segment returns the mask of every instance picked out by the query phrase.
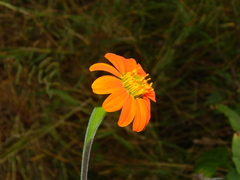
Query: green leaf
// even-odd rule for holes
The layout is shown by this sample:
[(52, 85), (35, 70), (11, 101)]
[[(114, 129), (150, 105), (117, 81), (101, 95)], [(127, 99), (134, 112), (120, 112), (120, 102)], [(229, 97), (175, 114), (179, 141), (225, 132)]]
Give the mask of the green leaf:
[(79, 105), (79, 102), (72, 97), (66, 92), (59, 90), (55, 89), (51, 89), (51, 94), (59, 96), (60, 98), (69, 103), (73, 105), (77, 105), (75, 106)]
[(240, 175), (235, 169), (233, 170), (232, 170), (227, 174), (225, 178), (227, 179), (225, 180), (239, 180), (240, 179)]
[(218, 104), (224, 101), (225, 98), (223, 93), (219, 91), (215, 91), (213, 92), (207, 97), (206, 102), (208, 105)]
[(85, 137), (83, 150), (82, 157), (81, 172), (80, 179), (83, 180), (87, 180), (88, 165), (89, 163), (90, 153), (93, 141), (97, 130), (102, 121), (105, 116), (106, 112), (102, 107), (95, 107), (93, 111), (89, 120)]
[(102, 107), (95, 107), (91, 115), (87, 129), (86, 135), (85, 138), (85, 143), (88, 144), (92, 139), (93, 141), (93, 139), (98, 128), (100, 124), (105, 116), (106, 112)]
[(213, 177), (215, 173), (217, 168), (220, 166), (226, 166), (224, 165), (228, 164), (228, 154), (227, 149), (223, 148), (216, 148), (206, 152), (201, 155), (196, 163), (195, 168), (195, 173), (203, 174), (205, 178), (206, 177)]
[(222, 104), (218, 105), (217, 104), (216, 109), (225, 114), (225, 116), (229, 118), (230, 123), (233, 129), (233, 130), (238, 131), (236, 130), (240, 131), (240, 118), (239, 114), (235, 112), (235, 111), (224, 105), (220, 105)]
[(233, 137), (232, 144), (232, 150), (233, 156), (232, 158), (237, 170), (238, 174), (240, 174), (240, 134), (235, 133)]

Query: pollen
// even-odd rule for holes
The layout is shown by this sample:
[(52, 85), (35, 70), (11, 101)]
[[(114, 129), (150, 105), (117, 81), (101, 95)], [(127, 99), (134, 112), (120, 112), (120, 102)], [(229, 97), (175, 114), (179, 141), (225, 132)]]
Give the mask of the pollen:
[(146, 77), (150, 74), (147, 74), (144, 76), (139, 75), (137, 71), (137, 69), (132, 70), (134, 71), (128, 72), (127, 72), (121, 77), (122, 83), (124, 87), (128, 92), (131, 95), (135, 98), (140, 98), (145, 94), (150, 92), (153, 91), (152, 84), (153, 83), (148, 84), (148, 81), (151, 79)]

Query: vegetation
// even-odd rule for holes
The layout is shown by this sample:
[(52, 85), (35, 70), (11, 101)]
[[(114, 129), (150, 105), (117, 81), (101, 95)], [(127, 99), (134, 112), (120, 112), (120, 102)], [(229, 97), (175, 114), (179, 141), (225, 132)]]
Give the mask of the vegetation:
[[(89, 180), (107, 179), (116, 180), (170, 180), (187, 180), (194, 179), (193, 174), (201, 173), (207, 177), (223, 177), (235, 167), (231, 159), (231, 145), (234, 132), (227, 118), (216, 109), (216, 105), (221, 104), (228, 106), (236, 113), (240, 113), (240, 1), (230, 0), (135, 0), (129, 1), (111, 0), (78, 0), (5, 0), (0, 2), (0, 151), (0, 179), (22, 180), (49, 180), (53, 179), (62, 180), (79, 179), (83, 142), (88, 120), (94, 107), (98, 105), (104, 96), (95, 95), (91, 90), (91, 82), (103, 73), (90, 73), (88, 69), (94, 62), (106, 62), (104, 54), (110, 52), (129, 58), (135, 58), (150, 75), (157, 97), (157, 102), (152, 104), (152, 117), (150, 123), (144, 132), (138, 133), (132, 131), (130, 127), (122, 128), (117, 125), (119, 112), (107, 114), (98, 131), (93, 144), (89, 168)], [(209, 156), (214, 158), (206, 164), (212, 166), (206, 172), (201, 170), (201, 166)], [(217, 162), (213, 167), (212, 162)]]

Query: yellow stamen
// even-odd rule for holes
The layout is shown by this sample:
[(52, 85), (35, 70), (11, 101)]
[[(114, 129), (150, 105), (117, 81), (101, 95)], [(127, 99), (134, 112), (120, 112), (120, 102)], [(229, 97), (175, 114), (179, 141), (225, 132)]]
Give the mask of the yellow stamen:
[(149, 81), (151, 78), (146, 79), (146, 78), (149, 74), (144, 75), (146, 76), (141, 76), (138, 74), (136, 69), (133, 70), (133, 71), (125, 73), (121, 78), (124, 87), (134, 98), (141, 97), (145, 94), (150, 92), (153, 91), (152, 84), (153, 83), (148, 84), (147, 81)]

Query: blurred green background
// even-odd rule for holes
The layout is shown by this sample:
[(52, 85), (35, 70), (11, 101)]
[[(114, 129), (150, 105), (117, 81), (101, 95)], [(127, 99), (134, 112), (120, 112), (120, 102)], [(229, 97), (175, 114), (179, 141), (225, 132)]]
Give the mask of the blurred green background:
[(71, 180), (79, 178), (83, 142), (88, 119), (94, 107), (105, 97), (94, 94), (91, 90), (91, 84), (102, 72), (90, 73), (88, 69), (95, 62), (107, 62), (104, 58), (105, 53), (111, 52), (129, 58), (135, 58), (150, 75), (157, 97), (157, 103), (152, 103), (152, 117), (150, 123), (144, 132), (138, 133), (132, 132), (131, 127), (121, 128), (116, 125), (120, 112), (108, 113), (97, 133), (91, 154), (89, 173), (89, 180), (191, 180), (195, 180), (193, 174), (198, 174), (196, 166), (202, 154), (212, 151), (220, 155), (214, 159), (223, 159), (224, 163), (219, 163), (211, 176), (224, 177), (232, 167), (231, 158), (231, 140), (233, 132), (227, 119), (215, 109), (215, 104), (225, 104), (240, 113), (240, 0), (135, 0), (129, 1), (111, 0), (8, 0), (0, 2), (0, 180)]

